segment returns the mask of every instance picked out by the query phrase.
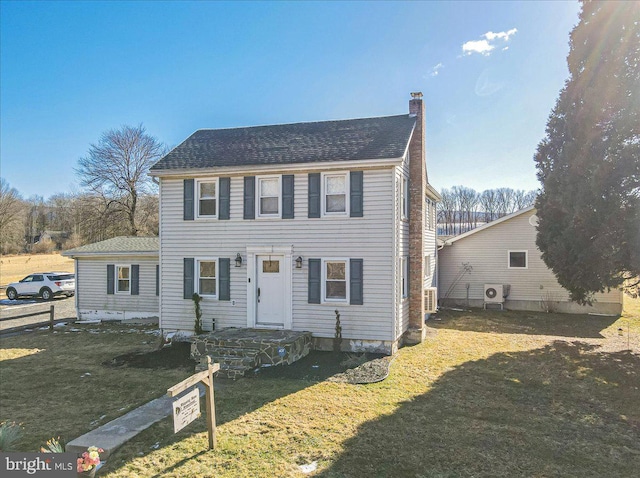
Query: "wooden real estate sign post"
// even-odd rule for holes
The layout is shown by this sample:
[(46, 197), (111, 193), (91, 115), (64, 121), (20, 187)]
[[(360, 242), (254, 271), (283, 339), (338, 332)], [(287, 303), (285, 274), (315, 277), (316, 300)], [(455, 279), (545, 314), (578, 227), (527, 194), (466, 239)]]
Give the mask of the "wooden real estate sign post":
[[(166, 394), (170, 397), (174, 397), (190, 387), (202, 383), (206, 388), (206, 415), (209, 444), (209, 449), (214, 449), (216, 444), (216, 428), (214, 398), (214, 386), (213, 375), (221, 366), (217, 363), (211, 363), (211, 357), (207, 356), (207, 370), (197, 373), (168, 389)], [(198, 416), (197, 415), (193, 415), (189, 420), (182, 423), (183, 427)]]

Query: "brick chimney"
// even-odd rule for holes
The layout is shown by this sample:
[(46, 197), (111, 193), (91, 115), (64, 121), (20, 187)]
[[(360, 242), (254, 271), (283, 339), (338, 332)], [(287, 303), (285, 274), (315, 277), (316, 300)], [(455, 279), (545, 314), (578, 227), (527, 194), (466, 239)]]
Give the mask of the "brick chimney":
[(425, 196), (427, 183), (425, 149), (425, 120), (424, 105), (421, 92), (413, 92), (409, 104), (409, 114), (416, 117), (416, 125), (409, 146), (410, 161), (409, 170), (410, 209), (409, 215), (409, 328), (405, 333), (404, 344), (415, 344), (420, 343), (424, 340), (426, 330), (424, 324), (424, 294), (423, 290), (424, 272), (424, 244)]

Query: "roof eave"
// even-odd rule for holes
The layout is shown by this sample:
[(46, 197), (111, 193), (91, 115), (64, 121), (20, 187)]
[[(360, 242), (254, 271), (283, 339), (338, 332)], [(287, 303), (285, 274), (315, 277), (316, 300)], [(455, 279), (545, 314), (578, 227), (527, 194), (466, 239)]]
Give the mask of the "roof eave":
[(126, 257), (159, 257), (159, 251), (103, 251), (81, 252), (76, 252), (72, 250), (67, 251), (63, 251), (61, 255), (72, 258), (97, 257), (111, 257), (115, 256)]
[(201, 176), (209, 174), (220, 175), (228, 175), (241, 174), (249, 172), (262, 172), (304, 170), (348, 169), (352, 168), (363, 169), (372, 169), (390, 166), (395, 166), (403, 160), (403, 156), (395, 158), (373, 159), (367, 159), (335, 161), (319, 161), (307, 163), (300, 162), (281, 164), (234, 166), (228, 166), (204, 168), (166, 169), (150, 170), (149, 175), (153, 177), (172, 177)]

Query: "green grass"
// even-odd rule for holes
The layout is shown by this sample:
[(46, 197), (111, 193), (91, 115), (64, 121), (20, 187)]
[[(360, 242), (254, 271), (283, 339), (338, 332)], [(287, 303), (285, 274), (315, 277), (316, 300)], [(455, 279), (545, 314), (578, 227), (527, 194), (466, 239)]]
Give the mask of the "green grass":
[[(114, 477), (160, 476), (189, 477), (245, 477), (303, 476), (297, 466), (315, 461), (319, 464), (315, 476), (336, 477), (581, 476), (636, 476), (640, 464), (640, 316), (632, 311), (619, 318), (488, 311), (439, 313), (438, 321), (429, 321), (428, 338), (422, 345), (403, 348), (392, 363), (390, 376), (383, 382), (363, 386), (282, 378), (224, 382), (216, 394), (218, 448), (208, 452), (205, 420), (201, 418), (174, 436), (170, 418), (162, 421), (145, 431), (114, 454), (99, 475)], [(60, 428), (80, 430), (89, 421), (103, 414), (105, 407), (117, 414), (117, 408), (110, 402), (135, 401), (136, 389), (156, 396), (181, 378), (177, 371), (165, 371), (167, 377), (144, 378), (150, 371), (135, 369), (97, 370), (101, 361), (140, 346), (141, 337), (127, 334), (105, 346), (101, 358), (91, 359), (94, 342), (109, 340), (113, 334), (99, 334), (77, 339), (82, 343), (93, 340), (93, 347), (75, 351), (75, 361), (86, 365), (36, 388), (54, 395), (93, 362), (95, 373), (104, 374), (93, 402), (49, 409), (46, 420), (56, 419), (56, 430), (40, 425), (38, 437), (58, 436)], [(8, 408), (2, 386), (2, 419), (25, 421), (25, 434), (32, 435), (29, 425), (45, 419), (45, 413), (17, 400)], [(17, 337), (0, 341), (2, 348), (46, 349), (46, 344)], [(21, 371), (20, 361), (35, 360), (41, 352), (2, 362), (2, 378)], [(127, 391), (116, 396), (102, 394), (113, 386)], [(12, 380), (13, 387), (25, 387), (23, 380)], [(9, 375), (4, 368), (14, 361), (16, 365)], [(151, 380), (145, 385), (135, 385), (136, 380)], [(41, 442), (31, 436), (24, 444)]]

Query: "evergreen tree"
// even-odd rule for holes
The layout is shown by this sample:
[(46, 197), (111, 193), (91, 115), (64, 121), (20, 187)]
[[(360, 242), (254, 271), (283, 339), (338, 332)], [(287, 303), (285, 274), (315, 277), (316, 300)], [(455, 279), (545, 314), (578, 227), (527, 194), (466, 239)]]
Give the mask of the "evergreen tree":
[(620, 286), (626, 278), (640, 276), (640, 2), (615, 2), (583, 1), (579, 23), (571, 33), (568, 63), (570, 75), (549, 118), (545, 137), (538, 146), (535, 158), (542, 189), (536, 201), (539, 219), (537, 242), (545, 262), (554, 272), (560, 284), (570, 291), (571, 299), (580, 303), (591, 303), (593, 293)]

